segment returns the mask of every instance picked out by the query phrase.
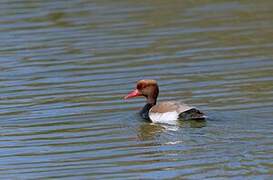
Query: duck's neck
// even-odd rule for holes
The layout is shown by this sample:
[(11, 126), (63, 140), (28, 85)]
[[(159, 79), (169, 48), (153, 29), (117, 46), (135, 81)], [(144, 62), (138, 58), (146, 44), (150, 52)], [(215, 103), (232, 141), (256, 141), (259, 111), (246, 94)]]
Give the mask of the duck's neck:
[(147, 104), (155, 105), (157, 101), (157, 97), (147, 97)]
[(154, 86), (152, 90), (151, 89), (152, 93), (150, 93), (147, 97), (146, 95), (147, 101), (147, 103), (146, 104), (140, 112), (140, 114), (142, 117), (143, 118), (147, 120), (150, 120), (149, 115), (149, 111), (155, 104), (156, 106), (157, 99), (159, 92), (158, 86)]

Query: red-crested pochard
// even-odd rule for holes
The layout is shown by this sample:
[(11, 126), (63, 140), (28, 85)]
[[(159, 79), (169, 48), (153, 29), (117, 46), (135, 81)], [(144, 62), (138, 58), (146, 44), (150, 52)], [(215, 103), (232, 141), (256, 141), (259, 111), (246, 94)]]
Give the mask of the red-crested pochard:
[(131, 98), (139, 96), (143, 96), (147, 99), (147, 103), (140, 112), (141, 117), (147, 120), (149, 120), (153, 122), (159, 122), (166, 123), (180, 119), (183, 120), (203, 120), (205, 119), (205, 115), (199, 110), (194, 107), (190, 106), (187, 105), (179, 101), (166, 101), (159, 103), (157, 103), (157, 98), (159, 93), (159, 89), (156, 81), (154, 80), (141, 80), (137, 82), (137, 84), (136, 89), (130, 93), (126, 96), (123, 98), (126, 99)]

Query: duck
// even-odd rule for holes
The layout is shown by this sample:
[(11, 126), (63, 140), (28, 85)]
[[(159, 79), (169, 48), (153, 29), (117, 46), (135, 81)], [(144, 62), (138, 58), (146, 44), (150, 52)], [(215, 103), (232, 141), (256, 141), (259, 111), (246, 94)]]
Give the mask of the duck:
[(186, 104), (181, 101), (165, 101), (158, 103), (157, 102), (157, 98), (159, 94), (159, 88), (156, 80), (150, 79), (142, 79), (144, 80), (139, 80), (136, 85), (136, 88), (126, 96), (124, 98), (125, 100), (130, 98), (139, 97), (141, 96), (146, 98), (146, 104), (142, 109), (140, 112), (140, 116), (144, 119), (154, 123), (168, 123), (173, 122), (179, 120), (205, 120), (206, 117), (205, 114), (195, 107)]

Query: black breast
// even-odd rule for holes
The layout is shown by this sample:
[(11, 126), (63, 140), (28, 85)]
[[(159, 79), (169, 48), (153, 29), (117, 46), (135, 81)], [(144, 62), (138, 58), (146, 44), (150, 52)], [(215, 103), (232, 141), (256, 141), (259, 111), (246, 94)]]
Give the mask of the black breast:
[(147, 103), (140, 112), (141, 117), (146, 120), (149, 120), (150, 121), (149, 115), (149, 111), (152, 107), (154, 105)]

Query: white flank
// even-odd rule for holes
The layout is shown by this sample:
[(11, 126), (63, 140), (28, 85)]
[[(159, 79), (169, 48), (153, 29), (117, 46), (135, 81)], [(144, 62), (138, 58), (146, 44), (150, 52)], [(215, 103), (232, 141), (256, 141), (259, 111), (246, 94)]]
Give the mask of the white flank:
[(176, 122), (178, 118), (178, 113), (176, 111), (172, 111), (172, 112), (161, 113), (157, 113), (149, 112), (149, 116), (152, 122), (157, 123), (172, 123), (172, 124)]

